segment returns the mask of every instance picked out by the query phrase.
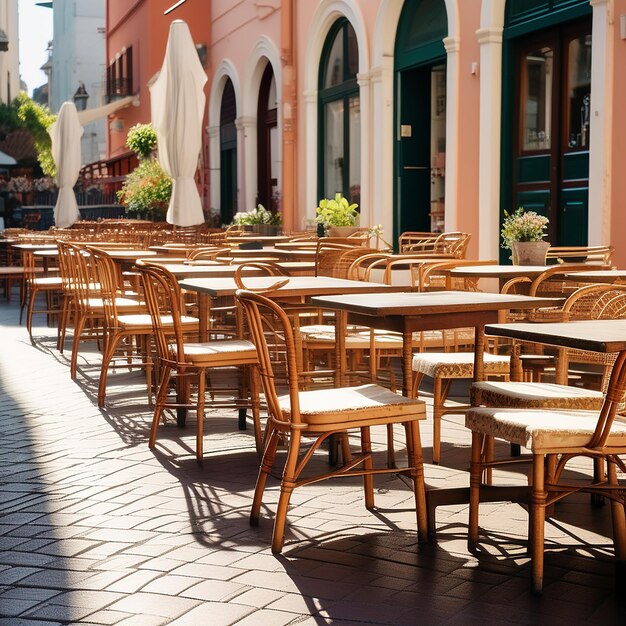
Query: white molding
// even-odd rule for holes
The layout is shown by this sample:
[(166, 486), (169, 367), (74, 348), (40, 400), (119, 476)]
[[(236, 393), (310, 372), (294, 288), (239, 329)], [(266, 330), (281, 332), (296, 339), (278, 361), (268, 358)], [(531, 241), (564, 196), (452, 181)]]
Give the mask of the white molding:
[(593, 11), (592, 24), (592, 60), (591, 83), (590, 124), (588, 224), (588, 245), (602, 245), (611, 241), (611, 209), (612, 205), (611, 176), (613, 169), (611, 165), (612, 142), (613, 92), (614, 29), (609, 27), (612, 4), (606, 0), (590, 0)]
[[(312, 18), (308, 29), (306, 50), (304, 60), (304, 72), (303, 89), (306, 94), (317, 94), (318, 79), (322, 50), (330, 29), (337, 19), (344, 17), (350, 22), (357, 38), (359, 61), (358, 73), (365, 73), (369, 72), (369, 49), (366, 26), (359, 6), (356, 0), (322, 0)], [(305, 100), (304, 111), (304, 133), (305, 141), (304, 148), (304, 204), (299, 215), (294, 215), (294, 223), (298, 224), (305, 218), (311, 218), (315, 216), (314, 210), (317, 205), (318, 161), (318, 114), (317, 96), (313, 102)], [(364, 117), (364, 108), (369, 109), (369, 104), (364, 102), (364, 94), (360, 90), (361, 118), (361, 142), (362, 154), (366, 154), (364, 150), (369, 144), (369, 129), (373, 121)], [(363, 161), (361, 186), (369, 177), (369, 172), (364, 176)]]
[[(220, 133), (219, 135), (221, 103), (224, 89), (227, 79), (231, 80), (234, 89), (237, 113), (241, 112), (241, 88), (235, 65), (228, 59), (223, 59), (218, 66), (214, 75), (211, 87), (208, 108), (209, 134), (210, 185), (210, 195), (211, 207), (217, 211), (221, 211), (220, 150)], [(238, 132), (237, 148), (238, 152), (238, 165), (237, 180), (240, 181), (241, 172), (240, 168), (241, 151), (244, 147), (240, 145)], [(210, 129), (217, 128), (217, 133), (213, 134)], [(240, 198), (238, 194), (238, 208), (240, 205)]]

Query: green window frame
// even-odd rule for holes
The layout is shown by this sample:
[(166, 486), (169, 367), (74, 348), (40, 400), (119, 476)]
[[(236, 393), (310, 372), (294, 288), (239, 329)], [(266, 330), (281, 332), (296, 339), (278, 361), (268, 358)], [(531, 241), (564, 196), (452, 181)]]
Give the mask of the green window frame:
[[(353, 202), (360, 204), (360, 93), (357, 80), (358, 62), (358, 46), (354, 29), (346, 18), (340, 18), (332, 26), (327, 36), (321, 56), (318, 85), (318, 197), (331, 197), (339, 191)], [(337, 149), (331, 160), (330, 147)]]

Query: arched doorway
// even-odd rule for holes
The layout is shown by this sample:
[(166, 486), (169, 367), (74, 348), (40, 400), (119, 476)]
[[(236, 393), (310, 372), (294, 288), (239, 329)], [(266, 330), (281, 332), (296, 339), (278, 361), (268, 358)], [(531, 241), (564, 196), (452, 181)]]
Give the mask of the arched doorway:
[(444, 0), (407, 0), (404, 5), (398, 27), (395, 50), (396, 112), (395, 127), (396, 135), (394, 204), (395, 208), (394, 231), (395, 238), (404, 231), (442, 231), (444, 227), (445, 205), (446, 103), (446, 54), (443, 41), (449, 30)]
[(325, 42), (321, 59), (319, 77), (319, 138), (318, 197), (334, 197), (335, 193), (340, 192), (352, 202), (360, 204), (361, 192), (361, 125), (359, 88), (356, 77), (358, 70), (358, 44), (354, 29), (346, 18), (340, 18), (332, 25)]
[(503, 56), (502, 149), (501, 205), (510, 211), (520, 207), (537, 212), (550, 218), (548, 239), (554, 245), (586, 245), (588, 241), (589, 169), (592, 31), (591, 9), (588, 0), (574, 0), (566, 5), (548, 0), (533, 1), (531, 11), (525, 3), (509, 1), (506, 5)]
[(235, 123), (236, 117), (236, 102), (235, 93), (232, 81), (228, 78), (225, 83), (222, 97), (220, 113), (220, 207), (222, 224), (230, 224), (237, 209), (237, 132)]
[(279, 137), (277, 117), (278, 110), (276, 82), (271, 63), (267, 63), (260, 83), (257, 114), (257, 195), (256, 202), (275, 212), (280, 210), (280, 200), (279, 196), (281, 171)]

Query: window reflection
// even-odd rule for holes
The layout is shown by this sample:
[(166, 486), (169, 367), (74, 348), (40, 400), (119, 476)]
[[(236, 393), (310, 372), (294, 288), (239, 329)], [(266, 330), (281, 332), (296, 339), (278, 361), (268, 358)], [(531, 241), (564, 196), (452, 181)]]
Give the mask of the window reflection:
[(568, 46), (568, 86), (567, 91), (568, 121), (568, 148), (588, 148), (589, 144), (590, 109), (591, 71), (591, 34), (571, 40)]
[(526, 54), (524, 58), (525, 70), (525, 76), (523, 110), (523, 150), (549, 150), (551, 145), (552, 76), (553, 66), (553, 49), (545, 47)]

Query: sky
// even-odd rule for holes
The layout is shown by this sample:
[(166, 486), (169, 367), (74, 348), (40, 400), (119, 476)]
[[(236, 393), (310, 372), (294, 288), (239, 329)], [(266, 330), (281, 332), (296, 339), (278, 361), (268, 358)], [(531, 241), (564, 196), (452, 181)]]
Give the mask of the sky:
[(20, 71), (21, 79), (26, 83), (28, 94), (31, 95), (34, 88), (38, 87), (46, 82), (46, 75), (39, 69), (47, 60), (48, 56), (46, 50), (53, 33), (52, 23), (53, 9), (36, 6), (36, 2), (41, 0), (18, 0), (19, 38)]

